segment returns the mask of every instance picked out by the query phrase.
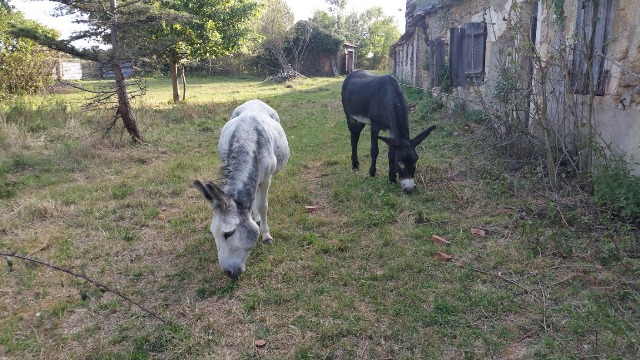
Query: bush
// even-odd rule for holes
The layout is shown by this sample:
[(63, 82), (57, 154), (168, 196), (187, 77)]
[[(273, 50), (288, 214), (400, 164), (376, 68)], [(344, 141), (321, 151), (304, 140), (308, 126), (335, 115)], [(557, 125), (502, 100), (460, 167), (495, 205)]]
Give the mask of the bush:
[(23, 19), (21, 14), (5, 7), (0, 7), (0, 94), (4, 99), (10, 95), (28, 95), (45, 93), (54, 83), (55, 55), (52, 51), (46, 49), (27, 39), (18, 39), (9, 33), (9, 22), (37, 28), (53, 37), (58, 37), (56, 30), (49, 29), (31, 21)]
[(614, 215), (621, 217), (636, 223), (640, 223), (640, 177), (632, 174), (629, 169), (628, 164), (624, 161), (622, 156), (612, 156), (609, 163), (601, 163), (596, 166), (593, 177), (594, 193), (596, 201), (599, 205), (610, 207)]
[(509, 67), (505, 67), (503, 68), (499, 68), (497, 74), (497, 78), (491, 92), (494, 99), (504, 104), (510, 104), (514, 102), (514, 98), (516, 98), (520, 95), (517, 84), (517, 80), (515, 71), (519, 71)]
[(415, 118), (421, 120), (427, 120), (432, 117), (434, 113), (443, 109), (445, 104), (440, 100), (434, 97), (432, 93), (419, 88), (408, 86), (403, 86), (403, 91), (405, 95), (406, 99), (409, 104), (415, 104)]
[(436, 75), (436, 86), (440, 87), (440, 91), (444, 93), (451, 93), (452, 89), (449, 73), (449, 69), (448, 58), (439, 70)]

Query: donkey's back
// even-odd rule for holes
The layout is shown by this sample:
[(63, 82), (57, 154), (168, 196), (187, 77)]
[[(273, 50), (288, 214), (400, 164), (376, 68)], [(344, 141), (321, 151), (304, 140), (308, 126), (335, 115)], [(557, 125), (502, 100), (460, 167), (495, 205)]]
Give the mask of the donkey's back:
[[(273, 175), (282, 169), (288, 160), (290, 154), (287, 139), (284, 131), (279, 122), (278, 114), (271, 107), (259, 100), (252, 100), (243, 104), (234, 110), (231, 120), (226, 123), (222, 130), (218, 145), (219, 157), (226, 167), (233, 166), (237, 168), (253, 167), (257, 166), (260, 170), (261, 179), (268, 174)], [(253, 161), (255, 155), (257, 162)]]
[(230, 118), (232, 119), (238, 116), (244, 112), (255, 111), (260, 112), (266, 114), (274, 120), (280, 122), (279, 116), (275, 109), (274, 109), (262, 101), (257, 99), (253, 99), (246, 102), (237, 107), (233, 112)]

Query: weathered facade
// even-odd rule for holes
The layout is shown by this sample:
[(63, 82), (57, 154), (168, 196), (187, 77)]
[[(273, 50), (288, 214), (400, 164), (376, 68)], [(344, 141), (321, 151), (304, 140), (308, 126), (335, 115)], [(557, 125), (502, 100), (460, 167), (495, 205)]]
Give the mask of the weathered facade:
[(432, 12), (437, 8), (435, 0), (429, 1), (407, 1), (405, 18), (406, 18), (405, 32), (398, 41), (393, 46), (391, 50), (391, 67), (394, 74), (399, 80), (412, 85), (422, 87), (426, 87), (425, 78), (427, 74), (426, 58), (428, 54), (429, 50), (428, 25), (427, 27), (426, 16), (427, 12)]
[[(495, 103), (518, 97), (513, 113), (526, 113), (526, 127), (533, 132), (540, 132), (548, 125), (571, 146), (577, 146), (586, 135), (586, 128), (594, 129), (593, 137), (616, 152), (624, 153), (631, 162), (640, 160), (640, 32), (637, 27), (640, 22), (637, 0), (456, 0), (444, 2), (436, 0), (409, 0), (407, 4), (407, 27), (405, 33), (392, 49), (392, 70), (396, 77), (409, 84), (440, 92), (444, 83), (452, 98), (468, 100), (466, 106), (478, 106), (478, 101)], [(529, 123), (529, 117), (544, 111), (547, 124)], [(633, 170), (640, 174), (640, 165), (634, 165)]]

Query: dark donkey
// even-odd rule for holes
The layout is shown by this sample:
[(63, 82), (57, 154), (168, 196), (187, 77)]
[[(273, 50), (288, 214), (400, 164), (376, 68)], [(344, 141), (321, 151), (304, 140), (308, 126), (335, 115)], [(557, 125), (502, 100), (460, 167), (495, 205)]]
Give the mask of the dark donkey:
[[(405, 192), (412, 192), (415, 186), (414, 175), (418, 155), (415, 149), (430, 133), (436, 126), (431, 126), (411, 140), (409, 134), (408, 111), (404, 95), (397, 80), (390, 75), (376, 76), (361, 70), (353, 72), (346, 77), (342, 87), (342, 102), (351, 136), (352, 158), (352, 169), (359, 169), (359, 163), (357, 153), (357, 146), (361, 132), (366, 124), (371, 124), (371, 166), (368, 173), (375, 177), (377, 156), (379, 152), (377, 139), (384, 141), (389, 147), (388, 155), (389, 163), (389, 181), (395, 183), (397, 174), (400, 178), (400, 184)], [(391, 135), (387, 138), (378, 135), (381, 130), (388, 130)]]

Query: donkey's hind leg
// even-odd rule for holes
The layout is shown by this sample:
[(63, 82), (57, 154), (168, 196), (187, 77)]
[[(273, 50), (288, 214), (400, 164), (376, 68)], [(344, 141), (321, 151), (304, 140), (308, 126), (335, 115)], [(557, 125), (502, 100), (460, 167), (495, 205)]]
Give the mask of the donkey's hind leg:
[(370, 148), (371, 163), (369, 171), (370, 176), (373, 177), (376, 175), (376, 168), (377, 158), (379, 154), (378, 139), (379, 130), (376, 126), (372, 125), (371, 128), (371, 150)]
[(352, 157), (351, 155), (352, 163), (352, 170), (359, 170), (359, 163), (357, 153), (357, 147), (361, 132), (365, 126), (365, 124), (357, 121), (351, 117), (352, 116), (347, 115), (347, 124), (350, 132), (351, 138)]

